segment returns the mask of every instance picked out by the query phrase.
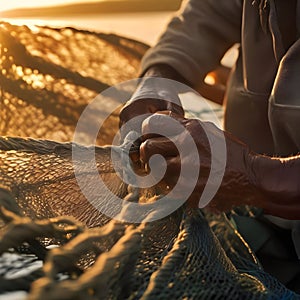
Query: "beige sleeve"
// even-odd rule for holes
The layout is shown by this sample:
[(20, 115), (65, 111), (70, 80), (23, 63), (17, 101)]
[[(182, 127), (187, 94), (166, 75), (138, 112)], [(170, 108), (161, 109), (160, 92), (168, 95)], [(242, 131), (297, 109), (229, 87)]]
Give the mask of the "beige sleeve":
[(240, 39), (242, 15), (242, 0), (190, 0), (179, 14), (172, 19), (156, 45), (147, 51), (141, 63), (141, 73), (145, 72), (151, 65), (158, 64), (167, 64), (171, 66), (184, 77), (193, 85), (202, 80), (207, 73), (216, 67), (227, 50), (235, 43), (239, 43)]

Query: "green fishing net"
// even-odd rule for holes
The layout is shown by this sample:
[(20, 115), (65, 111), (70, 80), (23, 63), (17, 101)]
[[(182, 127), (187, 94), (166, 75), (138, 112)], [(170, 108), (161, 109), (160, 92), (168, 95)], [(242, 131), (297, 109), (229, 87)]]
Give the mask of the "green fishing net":
[[(77, 121), (83, 110), (98, 93), (115, 84), (136, 77), (140, 59), (148, 46), (120, 36), (90, 32), (68, 28), (60, 28), (15, 26), (2, 22), (0, 26), (0, 61), (1, 65), (0, 84), (1, 117), (0, 122), (0, 222), (1, 228), (0, 255), (0, 293), (22, 290), (26, 291), (28, 299), (238, 299), (299, 299), (297, 295), (290, 291), (264, 271), (249, 247), (229, 221), (225, 214), (217, 215), (183, 206), (164, 219), (140, 224), (131, 224), (111, 219), (95, 208), (83, 195), (76, 181), (73, 166), (71, 142)], [(98, 174), (85, 173), (85, 161), (78, 161), (80, 176), (84, 176), (86, 184), (95, 176), (100, 176), (112, 193), (129, 201), (155, 201), (158, 196), (155, 190), (133, 190), (121, 181), (111, 162), (111, 148), (112, 139), (118, 127), (118, 108), (109, 117), (98, 134), (95, 151)], [(82, 153), (89, 150), (87, 146), (75, 145)], [(107, 200), (105, 191), (96, 197)], [(109, 111), (111, 107), (109, 102), (102, 106)], [(32, 263), (37, 263), (38, 267), (30, 271)], [(119, 211), (126, 214), (126, 205)]]

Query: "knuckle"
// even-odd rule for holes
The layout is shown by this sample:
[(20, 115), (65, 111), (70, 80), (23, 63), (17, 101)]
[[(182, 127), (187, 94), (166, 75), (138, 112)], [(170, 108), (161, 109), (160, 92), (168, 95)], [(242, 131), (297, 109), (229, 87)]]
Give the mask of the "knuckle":
[(143, 142), (140, 147), (140, 153), (141, 159), (144, 163), (148, 162), (150, 157), (151, 157), (152, 151), (151, 152), (152, 146), (151, 147), (152, 143), (151, 140), (147, 140)]
[(142, 128), (143, 133), (152, 133), (152, 131), (156, 129), (159, 125), (161, 121), (161, 116), (158, 114), (154, 114), (149, 116), (143, 121)]

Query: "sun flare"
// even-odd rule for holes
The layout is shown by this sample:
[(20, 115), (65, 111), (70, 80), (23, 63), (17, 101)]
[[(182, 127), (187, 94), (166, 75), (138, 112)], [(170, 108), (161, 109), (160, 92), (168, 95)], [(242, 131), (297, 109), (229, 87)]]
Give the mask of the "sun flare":
[[(20, 0), (11, 0), (9, 1), (2, 1), (0, 8), (0, 11), (4, 11), (12, 9), (21, 8), (35, 7), (50, 6), (68, 4), (72, 3), (85, 2), (81, 0), (26, 0), (28, 1)], [(86, 2), (97, 2), (100, 0), (89, 0)]]

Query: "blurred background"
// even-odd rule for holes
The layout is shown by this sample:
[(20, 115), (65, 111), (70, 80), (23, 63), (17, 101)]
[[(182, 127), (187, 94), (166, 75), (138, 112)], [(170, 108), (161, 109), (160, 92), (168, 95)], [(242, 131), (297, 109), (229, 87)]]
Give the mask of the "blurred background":
[(21, 25), (44, 25), (56, 27), (63, 27), (68, 26), (95, 31), (99, 31), (109, 33), (115, 33), (126, 37), (133, 38), (151, 45), (153, 45), (173, 14), (179, 9), (184, 0), (89, 0), (85, 1), (77, 0), (14, 0), (6, 1), (2, 0), (0, 7), (0, 18), (12, 24)]
[[(175, 15), (188, 0), (28, 0), (0, 0), (0, 63), (2, 71), (0, 75), (0, 100), (2, 119), (0, 123), (0, 134), (52, 139), (60, 141), (70, 141), (77, 121), (86, 104), (104, 89), (137, 76), (141, 58), (150, 45), (154, 45), (173, 15)], [(229, 71), (236, 58), (236, 47), (222, 61), (222, 66), (206, 76), (205, 83), (199, 81), (199, 87), (194, 88), (204, 97), (197, 95), (183, 102), (184, 108), (203, 120), (213, 121), (215, 112), (221, 120), (223, 113), (221, 106)], [(111, 144), (111, 132), (118, 129), (118, 112), (114, 116), (114, 121), (105, 127), (113, 129), (101, 134), (101, 144)], [(212, 100), (220, 104), (210, 103), (210, 109), (200, 103), (203, 98)], [(15, 119), (14, 111), (23, 114), (24, 118)], [(111, 112), (111, 106), (106, 108)]]

